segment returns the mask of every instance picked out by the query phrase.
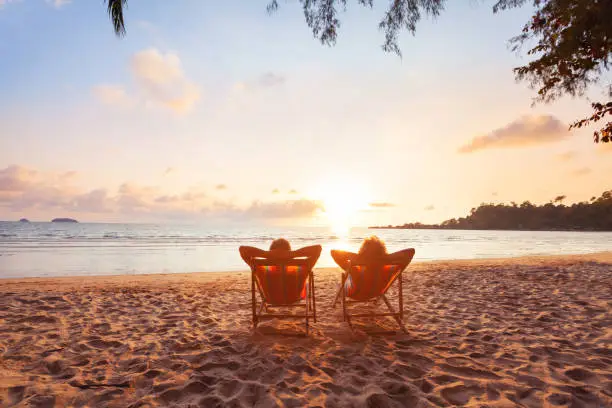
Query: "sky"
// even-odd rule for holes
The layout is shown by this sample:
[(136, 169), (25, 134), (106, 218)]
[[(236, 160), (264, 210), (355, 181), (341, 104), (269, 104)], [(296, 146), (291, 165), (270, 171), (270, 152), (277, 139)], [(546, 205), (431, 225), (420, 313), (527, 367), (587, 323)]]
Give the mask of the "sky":
[[(418, 221), (431, 223), (465, 215), (481, 202), (547, 202), (559, 195), (567, 195), (566, 203), (586, 200), (611, 188), (605, 175), (612, 170), (612, 147), (592, 143), (592, 129), (568, 132), (568, 124), (590, 113), (588, 100), (565, 98), (551, 104), (531, 104), (536, 91), (515, 80), (511, 69), (530, 61), (526, 55), (510, 51), (507, 40), (518, 33), (531, 14), (529, 7), (493, 14), (488, 1), (450, 2), (438, 19), (425, 18), (418, 24), (416, 35), (401, 34), (399, 43), (403, 57), (381, 51), (384, 36), (377, 26), (388, 3), (380, 2), (371, 10), (352, 3), (342, 17), (338, 41), (334, 47), (323, 46), (313, 36), (296, 1), (281, 2), (276, 14), (266, 14), (267, 1), (131, 0), (126, 11), (127, 36), (116, 38), (102, 1), (66, 0), (0, 0), (0, 219), (50, 220), (55, 217), (73, 217), (82, 221), (236, 223), (283, 225), (384, 225)], [(597, 100), (602, 92), (593, 89), (588, 95)]]

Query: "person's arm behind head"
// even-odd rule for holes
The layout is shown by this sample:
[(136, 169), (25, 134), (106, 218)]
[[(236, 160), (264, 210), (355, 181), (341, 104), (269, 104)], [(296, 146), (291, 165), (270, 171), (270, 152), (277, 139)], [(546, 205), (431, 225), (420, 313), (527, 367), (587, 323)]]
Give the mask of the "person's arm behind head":
[(239, 252), (242, 258), (250, 267), (253, 258), (258, 257), (266, 257), (268, 251), (261, 250), (261, 249), (249, 246), (239, 246)]
[(242, 258), (247, 264), (251, 265), (253, 258), (266, 258), (272, 260), (281, 262), (288, 259), (301, 257), (302, 258), (307, 258), (310, 267), (314, 266), (320, 255), (322, 248), (320, 245), (315, 245), (306, 247), (293, 251), (276, 250), (268, 251), (253, 247), (247, 246), (243, 246), (239, 247), (239, 251)]
[(348, 270), (350, 264), (356, 263), (357, 258), (357, 254), (351, 252), (339, 250), (331, 250), (331, 255), (335, 262), (344, 270)]
[(413, 248), (398, 251), (387, 255), (386, 262), (400, 265), (403, 268), (410, 264), (415, 254), (415, 249)]
[(303, 257), (307, 258), (309, 267), (313, 268), (319, 258), (322, 251), (321, 245), (312, 245), (314, 246), (309, 246), (292, 251), (291, 257)]

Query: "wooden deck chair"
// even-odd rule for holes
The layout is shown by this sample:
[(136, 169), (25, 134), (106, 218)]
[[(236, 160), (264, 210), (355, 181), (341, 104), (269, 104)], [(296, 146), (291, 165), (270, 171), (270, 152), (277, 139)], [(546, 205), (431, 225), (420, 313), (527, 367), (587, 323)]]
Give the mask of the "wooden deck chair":
[[(414, 248), (386, 255), (386, 258), (376, 263), (365, 263), (359, 259), (359, 254), (345, 253), (345, 261), (340, 265), (344, 270), (340, 287), (331, 307), (335, 307), (339, 298), (341, 299), (343, 311), (343, 318), (352, 329), (351, 318), (367, 318), (387, 316), (393, 317), (398, 323), (402, 331), (406, 331), (403, 322), (403, 297), (402, 274), (411, 261), (414, 255)], [(351, 313), (349, 305), (374, 301), (378, 301), (379, 299), (383, 300), (389, 312), (357, 313)], [(395, 282), (397, 282), (398, 294), (398, 311), (394, 309), (386, 295), (387, 292)], [(342, 251), (332, 251), (332, 256), (336, 259), (333, 252), (344, 252)]]
[[(304, 319), (307, 336), (309, 331), (309, 320), (316, 322), (316, 305), (313, 268), (321, 252), (320, 245), (282, 253), (275, 251), (265, 251), (250, 247), (241, 247), (239, 252), (243, 253), (245, 249), (251, 252), (255, 252), (255, 256), (243, 257), (251, 269), (252, 318), (255, 329), (259, 322), (268, 319)], [(288, 313), (274, 312), (270, 309), (293, 307), (304, 308), (304, 313)], [(258, 293), (260, 300), (259, 308), (258, 305)], [(310, 256), (304, 256), (305, 252)]]

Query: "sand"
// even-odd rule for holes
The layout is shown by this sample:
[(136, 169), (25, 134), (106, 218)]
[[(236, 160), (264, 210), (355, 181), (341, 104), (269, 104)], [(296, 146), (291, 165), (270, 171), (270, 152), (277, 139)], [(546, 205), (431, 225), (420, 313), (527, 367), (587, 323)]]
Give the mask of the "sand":
[(412, 264), (404, 275), (405, 334), (390, 318), (355, 321), (353, 332), (341, 318), (340, 310), (329, 308), (339, 279), (338, 269), (316, 269), (318, 322), (312, 326), (310, 336), (303, 337), (303, 323), (295, 321), (272, 321), (261, 324), (255, 333), (251, 326), (249, 273), (215, 273), (106, 277), (0, 280), (0, 406), (31, 407), (218, 407), (328, 406), (333, 407), (523, 406), (530, 407), (612, 407), (612, 254)]

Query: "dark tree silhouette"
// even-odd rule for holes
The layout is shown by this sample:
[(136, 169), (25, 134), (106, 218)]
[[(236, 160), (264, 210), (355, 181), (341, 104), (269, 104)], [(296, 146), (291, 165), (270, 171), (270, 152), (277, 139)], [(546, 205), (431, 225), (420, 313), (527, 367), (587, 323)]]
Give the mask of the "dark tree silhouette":
[[(518, 50), (524, 44), (535, 40), (536, 44), (526, 54), (537, 57), (524, 66), (513, 69), (518, 80), (527, 80), (535, 88), (539, 88), (535, 101), (548, 102), (565, 95), (582, 96), (590, 84), (600, 83), (603, 72), (608, 71), (612, 58), (612, 0), (531, 0), (537, 9), (531, 20), (525, 24), (522, 34), (512, 39), (513, 49)], [(612, 101), (592, 103), (593, 115), (573, 123), (570, 128), (580, 128), (603, 119), (607, 115), (612, 115)], [(593, 133), (595, 142), (612, 142), (612, 120)], [(500, 0), (494, 7), (494, 12), (525, 4), (528, 0)], [(607, 98), (612, 98), (612, 84), (607, 84), (605, 91)]]
[(117, 36), (122, 36), (126, 34), (125, 23), (124, 19), (123, 12), (127, 7), (127, 0), (107, 0), (107, 10), (110, 18), (113, 24), (114, 30)]
[[(536, 44), (526, 52), (535, 59), (525, 65), (514, 69), (517, 80), (526, 80), (538, 91), (534, 102), (550, 102), (564, 95), (583, 96), (589, 85), (601, 82), (602, 73), (608, 70), (612, 57), (612, 0), (497, 0), (493, 7), (493, 13), (531, 3), (535, 8), (535, 13), (525, 25), (521, 34), (510, 40), (514, 50), (519, 50), (523, 44)], [(379, 28), (384, 32), (385, 40), (382, 47), (385, 51), (402, 55), (397, 40), (400, 31), (406, 30), (414, 35), (418, 23), (423, 15), (437, 16), (444, 8), (446, 0), (392, 0), (383, 18), (379, 23)], [(313, 35), (326, 45), (335, 45), (340, 25), (339, 10), (346, 10), (348, 0), (299, 0), (308, 26), (312, 29)], [(125, 35), (125, 24), (123, 12), (127, 5), (127, 0), (106, 0), (108, 12), (117, 35)], [(574, 122), (569, 129), (590, 125), (612, 115), (612, 101), (591, 103), (594, 112), (591, 116)], [(595, 142), (612, 142), (612, 120), (593, 133)], [(267, 7), (269, 13), (279, 8), (278, 0), (271, 0)], [(356, 0), (359, 5), (372, 8), (374, 0)], [(612, 98), (612, 85), (607, 84), (606, 98)]]
[[(581, 202), (568, 206), (549, 203), (539, 206), (526, 201), (519, 206), (515, 204), (509, 205), (488, 203), (472, 209), (468, 216), (457, 219), (451, 219), (438, 224), (430, 225), (418, 223), (407, 223), (401, 226), (389, 227), (372, 227), (376, 228), (415, 229), (437, 229), (526, 230), (576, 230), (599, 231), (612, 231), (612, 190), (604, 192), (599, 198), (592, 197), (590, 202)], [(559, 202), (566, 198), (562, 195), (555, 198), (554, 202)]]

